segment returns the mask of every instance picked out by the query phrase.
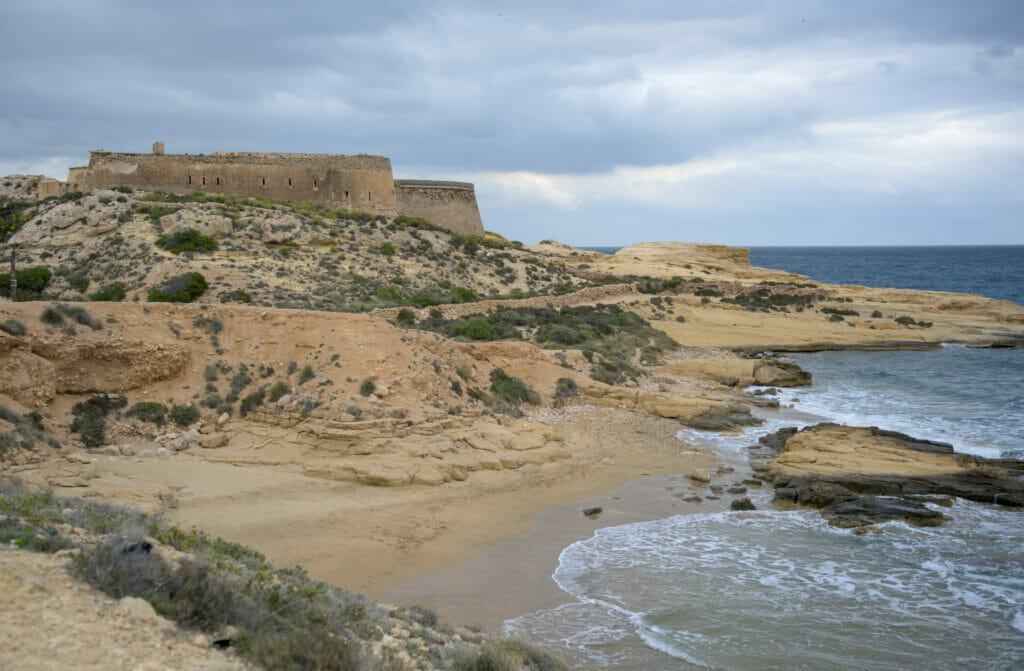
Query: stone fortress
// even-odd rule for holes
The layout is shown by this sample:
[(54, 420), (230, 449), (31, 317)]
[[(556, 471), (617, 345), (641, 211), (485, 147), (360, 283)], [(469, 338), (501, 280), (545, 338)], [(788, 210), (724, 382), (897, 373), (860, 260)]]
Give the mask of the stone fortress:
[(88, 166), (70, 168), (67, 182), (44, 180), (40, 182), (40, 196), (47, 196), (123, 185), (180, 194), (197, 190), (213, 194), (233, 194), (314, 203), (330, 207), (363, 211), (388, 216), (404, 215), (424, 218), (455, 233), (483, 235), (484, 231), (476, 200), (473, 184), (462, 182), (393, 179), (389, 157), (362, 155), (220, 152), (209, 154), (164, 154), (163, 142), (155, 142), (151, 154), (91, 151)]

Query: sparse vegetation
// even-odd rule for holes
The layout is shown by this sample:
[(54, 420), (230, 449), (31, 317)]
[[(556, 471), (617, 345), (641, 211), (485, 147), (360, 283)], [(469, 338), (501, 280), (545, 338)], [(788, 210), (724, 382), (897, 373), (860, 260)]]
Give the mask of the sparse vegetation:
[(145, 402), (137, 402), (126, 411), (125, 415), (129, 417), (133, 417), (145, 422), (150, 422), (159, 426), (163, 426), (166, 422), (167, 408), (163, 403), (143, 401)]
[(277, 401), (282, 397), (291, 392), (291, 388), (289, 384), (283, 380), (279, 380), (272, 385), (271, 385), (267, 392), (267, 400), (272, 403)]
[(541, 346), (559, 348), (574, 347), (590, 353), (589, 360), (593, 361), (595, 351), (602, 358), (591, 370), (595, 379), (624, 381), (639, 375), (634, 363), (657, 364), (663, 352), (677, 350), (678, 344), (635, 313), (625, 311), (615, 305), (600, 304), (595, 306), (564, 307), (559, 310), (551, 308), (516, 308), (447, 320), (439, 314), (418, 322), (415, 327), (440, 333), (450, 337), (462, 337), (475, 340), (529, 340)]
[(189, 272), (169, 279), (158, 288), (151, 290), (146, 299), (151, 302), (169, 302), (188, 303), (194, 301), (206, 291), (208, 285), (204, 276), (198, 272)]
[[(52, 270), (43, 266), (36, 266), (15, 270), (15, 276), (17, 287), (17, 300), (22, 301), (37, 300), (49, 283), (52, 277)], [(9, 274), (0, 275), (0, 296), (10, 297)]]
[(111, 301), (118, 302), (123, 300), (126, 295), (125, 286), (120, 282), (116, 282), (105, 286), (98, 292), (89, 295), (90, 301)]
[(56, 440), (45, 436), (43, 424), (41, 415), (35, 410), (23, 416), (0, 403), (0, 419), (12, 425), (13, 429), (8, 432), (0, 431), (0, 460), (9, 452), (15, 449), (33, 449), (37, 442), (45, 442), (54, 447), (60, 446)]
[(571, 378), (559, 378), (556, 383), (553, 401), (554, 407), (560, 407), (564, 405), (569, 398), (577, 396), (579, 391), (576, 381)]
[(194, 228), (186, 228), (169, 235), (164, 235), (157, 239), (156, 246), (178, 255), (182, 252), (211, 252), (217, 250), (217, 241), (209, 236), (205, 236)]
[(106, 435), (106, 418), (111, 412), (115, 413), (126, 405), (127, 399), (122, 396), (102, 394), (97, 394), (85, 401), (79, 402), (74, 405), (71, 412), (74, 418), (69, 430), (79, 435), (86, 447), (93, 448), (103, 445)]
[(924, 328), (929, 328), (933, 326), (933, 322), (915, 320), (908, 316), (901, 316), (894, 319), (895, 322), (905, 326), (916, 326)]
[(168, 413), (168, 419), (180, 428), (185, 428), (195, 423), (199, 419), (200, 415), (198, 408), (193, 404), (180, 404), (172, 407)]
[(244, 398), (239, 406), (239, 414), (244, 417), (250, 412), (254, 410), (262, 404), (265, 398), (266, 388), (261, 386), (255, 391)]
[(0, 330), (1, 330), (11, 335), (18, 336), (26, 335), (27, 330), (24, 324), (19, 320), (11, 318), (6, 320), (0, 324)]
[(525, 402), (536, 405), (540, 403), (540, 396), (521, 379), (508, 376), (503, 369), (496, 367), (490, 373), (491, 386), (490, 391), (507, 404), (515, 406)]
[[(461, 644), (451, 637), (456, 632), (432, 611), (418, 607), (386, 609), (361, 595), (346, 592), (309, 577), (302, 568), (274, 568), (259, 551), (196, 531), (170, 525), (161, 518), (109, 504), (55, 496), (51, 491), (29, 492), (0, 481), (0, 540), (32, 551), (51, 552), (73, 547), (71, 572), (116, 599), (131, 596), (147, 600), (159, 614), (183, 626), (194, 627), (210, 636), (232, 628), (230, 645), (244, 659), (257, 667), (286, 671), (317, 669), (371, 669), (397, 671), (397, 663), (369, 652), (384, 630), (398, 626), (422, 636), (430, 651), (414, 654), (432, 668), (526, 671), (563, 671), (566, 667), (554, 657), (513, 640), (491, 641), (469, 630), (460, 630)], [(185, 555), (171, 560), (148, 540), (138, 540), (142, 534)], [(58, 528), (69, 523), (92, 537), (88, 540), (62, 535)]]

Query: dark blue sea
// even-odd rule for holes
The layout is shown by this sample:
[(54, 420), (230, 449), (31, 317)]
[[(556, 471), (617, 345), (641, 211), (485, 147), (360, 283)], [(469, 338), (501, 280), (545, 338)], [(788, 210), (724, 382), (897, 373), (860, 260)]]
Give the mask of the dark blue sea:
[[(1024, 305), (1024, 245), (1001, 246), (805, 247), (750, 247), (750, 260), (753, 265), (798, 273), (827, 284), (854, 284), (863, 286), (961, 292), (988, 296)], [(612, 254), (623, 247), (580, 247), (589, 250)]]
[(750, 249), (750, 260), (753, 265), (798, 273), (827, 284), (854, 284), (873, 287), (906, 288), (979, 294), (1024, 305), (1024, 246), (919, 246), (915, 247), (755, 247)]
[[(603, 529), (562, 551), (553, 579), (573, 602), (506, 621), (505, 631), (553, 649), (580, 668), (616, 670), (737, 669), (1024, 669), (1024, 511), (959, 501), (949, 510), (954, 520), (938, 528), (918, 528), (899, 523), (883, 524), (883, 533), (858, 536), (826, 525), (815, 511), (774, 509), (769, 491), (751, 490), (757, 512), (693, 514)], [(781, 390), (780, 401), (809, 416), (797, 422), (782, 414), (765, 413), (765, 424), (736, 433), (680, 431), (680, 440), (709, 449), (728, 463), (743, 463), (749, 445), (766, 432), (826, 420), (861, 426), (877, 426), (952, 444), (957, 451), (985, 456), (1024, 456), (1024, 348), (983, 350), (952, 345), (931, 351), (804, 353), (790, 357), (814, 375), (811, 387)], [(1024, 304), (1024, 247), (755, 248), (750, 251), (753, 264), (791, 271), (828, 283), (969, 292)]]

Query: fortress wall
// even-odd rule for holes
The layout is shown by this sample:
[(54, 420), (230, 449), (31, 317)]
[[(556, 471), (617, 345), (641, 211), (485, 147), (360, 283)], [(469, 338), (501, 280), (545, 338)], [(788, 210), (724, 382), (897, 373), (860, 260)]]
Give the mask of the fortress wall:
[(461, 182), (450, 182), (419, 180), (394, 180), (398, 211), (402, 214), (424, 218), (436, 224), (460, 234), (470, 234), (483, 235), (484, 231), (475, 195), (473, 184)]
[(87, 187), (88, 173), (89, 169), (84, 165), (79, 167), (73, 167), (69, 168), (68, 177), (68, 192), (81, 192), (85, 191)]
[(200, 155), (125, 154), (105, 152), (92, 152), (86, 181), (88, 188), (112, 188), (121, 184), (156, 189), (173, 193), (185, 193), (196, 190), (217, 194), (236, 194), (314, 203), (391, 215), (397, 211), (393, 178), (389, 158), (376, 156), (241, 153), (223, 153)]

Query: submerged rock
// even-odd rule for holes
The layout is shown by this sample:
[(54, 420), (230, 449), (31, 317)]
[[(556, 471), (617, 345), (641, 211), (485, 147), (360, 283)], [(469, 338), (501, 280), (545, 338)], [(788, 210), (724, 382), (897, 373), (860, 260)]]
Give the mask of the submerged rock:
[(729, 508), (734, 511), (745, 511), (756, 510), (756, 506), (751, 501), (748, 497), (743, 497), (732, 501)]
[(895, 520), (903, 521), (920, 526), (938, 526), (947, 520), (942, 513), (933, 510), (921, 503), (905, 499), (877, 496), (862, 496), (848, 501), (832, 504), (822, 509), (822, 514), (832, 525), (847, 528), (878, 524)]

